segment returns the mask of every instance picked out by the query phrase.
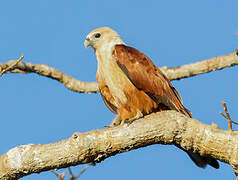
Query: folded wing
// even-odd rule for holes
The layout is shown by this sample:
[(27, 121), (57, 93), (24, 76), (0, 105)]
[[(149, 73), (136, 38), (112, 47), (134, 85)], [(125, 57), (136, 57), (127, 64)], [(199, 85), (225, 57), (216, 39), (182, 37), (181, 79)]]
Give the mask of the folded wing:
[(114, 49), (113, 54), (114, 55), (118, 65), (127, 76), (134, 85), (134, 86), (143, 91), (157, 103), (165, 105), (168, 109), (175, 110), (181, 112), (187, 116), (191, 118), (191, 112), (189, 111), (183, 106), (182, 101), (180, 96), (176, 90), (165, 75), (161, 72), (159, 68), (153, 64), (153, 63), (146, 55), (134, 48), (124, 45), (116, 45)]

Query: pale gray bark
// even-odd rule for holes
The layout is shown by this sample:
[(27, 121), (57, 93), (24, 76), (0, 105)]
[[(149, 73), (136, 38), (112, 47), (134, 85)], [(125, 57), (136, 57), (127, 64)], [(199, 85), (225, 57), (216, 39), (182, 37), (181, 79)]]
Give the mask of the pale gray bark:
[(35, 173), (57, 168), (62, 168), (75, 165), (93, 162), (98, 163), (111, 156), (121, 153), (153, 144), (169, 144), (178, 145), (187, 150), (193, 150), (198, 152), (202, 155), (209, 156), (224, 162), (230, 164), (234, 167), (238, 168), (238, 132), (222, 130), (217, 127), (204, 124), (194, 119), (189, 118), (176, 111), (164, 111), (158, 113), (152, 114), (135, 121), (131, 124), (98, 130), (94, 130), (84, 133), (75, 132), (70, 138), (52, 144), (36, 145), (31, 144), (15, 147), (0, 157), (0, 179), (8, 180), (25, 176), (32, 173)]

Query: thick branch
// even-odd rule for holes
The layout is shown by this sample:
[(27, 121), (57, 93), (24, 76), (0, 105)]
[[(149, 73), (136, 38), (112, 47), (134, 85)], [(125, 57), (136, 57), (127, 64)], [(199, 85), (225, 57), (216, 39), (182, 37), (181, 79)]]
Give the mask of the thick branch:
[[(38, 64), (26, 63), (20, 62), (13, 67), (9, 69), (4, 73), (34, 73), (54, 79), (64, 84), (65, 87), (73, 91), (80, 92), (90, 93), (94, 93), (99, 92), (98, 86), (96, 82), (84, 82), (77, 80), (70, 76), (58, 70), (47, 65), (42, 64)], [(161, 69), (167, 76), (171, 80), (176, 80), (193, 76), (221, 69), (233, 66), (238, 65), (238, 50), (234, 53), (230, 54), (216, 57), (206, 60), (190, 64), (181, 66), (168, 68), (169, 67), (162, 67)], [(0, 72), (12, 65), (16, 61), (10, 61), (7, 63), (0, 63)]]
[(92, 131), (84, 133), (75, 133), (68, 139), (56, 143), (41, 145), (35, 145), (31, 144), (27, 145), (23, 145), (12, 149), (0, 157), (0, 179), (8, 180), (22, 177), (31, 174), (58, 168), (62, 168), (75, 165), (93, 162), (100, 162), (105, 159), (116, 154), (147, 146), (153, 144), (171, 144), (180, 146), (186, 150), (194, 150), (205, 156), (210, 156), (221, 161), (231, 164), (237, 169), (238, 165), (238, 132), (232, 131), (225, 131), (218, 128), (217, 127), (204, 124), (196, 120), (188, 118), (175, 111), (165, 111), (149, 115), (144, 118), (134, 121), (132, 124), (110, 128)]

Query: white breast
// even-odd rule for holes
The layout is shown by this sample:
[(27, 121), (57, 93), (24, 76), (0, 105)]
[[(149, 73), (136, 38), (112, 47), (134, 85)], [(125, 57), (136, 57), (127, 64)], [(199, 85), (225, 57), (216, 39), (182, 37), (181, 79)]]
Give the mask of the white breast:
[[(96, 55), (98, 60), (98, 74), (100, 74), (101, 78), (103, 78), (111, 93), (115, 100), (120, 99), (121, 103), (125, 104), (127, 101), (127, 99), (125, 95), (123, 90), (126, 88), (126, 85), (130, 84), (129, 80), (126, 75), (125, 75), (117, 64), (113, 56), (112, 55), (112, 50), (115, 44), (108, 43), (96, 51)], [(118, 106), (117, 102), (116, 101), (116, 106)], [(119, 44), (124, 44), (123, 42)]]

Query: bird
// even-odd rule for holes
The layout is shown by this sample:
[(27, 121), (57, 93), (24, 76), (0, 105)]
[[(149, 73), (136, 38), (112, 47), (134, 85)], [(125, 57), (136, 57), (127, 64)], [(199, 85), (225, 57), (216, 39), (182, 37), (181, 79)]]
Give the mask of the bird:
[[(91, 46), (94, 50), (97, 60), (97, 71), (96, 78), (98, 82), (101, 95), (107, 108), (117, 115), (109, 127), (123, 125), (126, 123), (132, 123), (133, 121), (151, 113), (166, 110), (175, 110), (192, 119), (192, 113), (184, 107), (181, 97), (164, 73), (152, 62), (148, 56), (133, 47), (127, 46), (118, 33), (109, 27), (101, 27), (90, 32), (86, 37), (84, 44), (85, 47)], [(186, 152), (192, 160), (198, 167), (205, 168), (207, 164), (215, 168), (219, 168), (219, 163), (214, 158), (202, 156), (199, 153), (185, 150), (181, 147), (178, 147)]]

